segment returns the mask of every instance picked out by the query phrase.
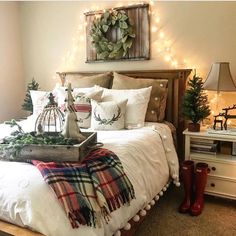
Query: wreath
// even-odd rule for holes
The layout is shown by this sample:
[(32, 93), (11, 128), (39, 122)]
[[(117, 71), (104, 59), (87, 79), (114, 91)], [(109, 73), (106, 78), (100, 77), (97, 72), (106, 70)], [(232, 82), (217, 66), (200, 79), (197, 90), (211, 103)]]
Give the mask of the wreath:
[[(107, 11), (103, 13), (99, 19), (95, 19), (92, 24), (90, 34), (92, 38), (92, 43), (96, 50), (99, 59), (119, 59), (125, 56), (132, 45), (134, 40), (135, 36), (133, 29), (129, 21), (129, 17), (127, 15), (125, 11), (117, 11), (115, 10), (111, 12)], [(110, 41), (107, 37), (108, 32), (113, 28), (117, 28), (120, 32), (120, 38), (115, 42)]]

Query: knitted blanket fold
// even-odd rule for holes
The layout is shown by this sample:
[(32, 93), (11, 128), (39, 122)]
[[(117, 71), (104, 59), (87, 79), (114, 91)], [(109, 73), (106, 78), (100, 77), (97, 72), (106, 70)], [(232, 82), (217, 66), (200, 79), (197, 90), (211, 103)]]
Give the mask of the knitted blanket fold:
[(65, 211), (70, 221), (73, 228), (78, 228), (79, 224), (91, 226), (100, 226), (101, 224), (102, 217), (108, 222), (111, 212), (117, 209), (121, 206), (128, 203), (135, 198), (134, 188), (124, 171), (118, 156), (109, 150), (102, 148), (100, 148), (93, 151), (86, 157), (82, 163), (76, 162), (65, 162), (61, 163), (53, 162), (44, 162), (33, 160), (32, 163), (38, 168), (45, 180), (53, 190)]

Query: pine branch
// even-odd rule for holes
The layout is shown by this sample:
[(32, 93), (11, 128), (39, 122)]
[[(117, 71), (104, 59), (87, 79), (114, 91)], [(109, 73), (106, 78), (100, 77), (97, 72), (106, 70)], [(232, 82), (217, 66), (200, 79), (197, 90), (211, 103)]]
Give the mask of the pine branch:
[(31, 82), (28, 83), (25, 97), (24, 102), (22, 105), (22, 109), (28, 111), (33, 112), (33, 106), (31, 97), (30, 92), (30, 90), (38, 90), (39, 88), (39, 83), (37, 83), (34, 79), (34, 77)]

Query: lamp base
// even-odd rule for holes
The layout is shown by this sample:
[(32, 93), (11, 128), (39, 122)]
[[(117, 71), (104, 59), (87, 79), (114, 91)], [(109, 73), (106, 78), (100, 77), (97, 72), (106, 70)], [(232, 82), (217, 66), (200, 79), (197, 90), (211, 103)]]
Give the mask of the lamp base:
[(200, 130), (200, 124), (198, 123), (189, 123), (188, 126), (188, 131), (193, 132), (199, 132)]

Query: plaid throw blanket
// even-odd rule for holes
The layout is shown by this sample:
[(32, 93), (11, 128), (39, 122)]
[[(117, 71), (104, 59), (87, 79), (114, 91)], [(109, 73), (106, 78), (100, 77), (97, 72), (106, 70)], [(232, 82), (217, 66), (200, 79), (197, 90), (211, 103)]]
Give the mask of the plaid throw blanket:
[(35, 160), (31, 161), (40, 171), (45, 180), (54, 191), (65, 211), (70, 221), (73, 228), (78, 228), (79, 224), (91, 226), (100, 226), (102, 217), (108, 222), (111, 212), (119, 208), (120, 206), (130, 202), (135, 196), (133, 186), (124, 172), (122, 165), (118, 157), (112, 152), (104, 148), (100, 148), (93, 151), (86, 157), (82, 163), (74, 162), (65, 162), (61, 163), (51, 162), (47, 163)]

